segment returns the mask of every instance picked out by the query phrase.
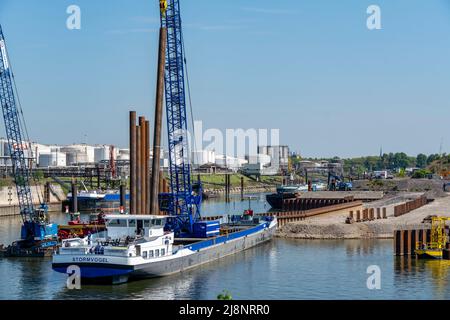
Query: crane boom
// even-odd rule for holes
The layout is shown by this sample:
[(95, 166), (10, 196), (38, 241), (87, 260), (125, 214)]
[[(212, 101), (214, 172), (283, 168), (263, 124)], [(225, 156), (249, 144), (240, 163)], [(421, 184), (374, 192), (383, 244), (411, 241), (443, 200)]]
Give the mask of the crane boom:
[(2, 62), (0, 65), (0, 103), (2, 108), (6, 132), (10, 154), (14, 171), (14, 178), (16, 186), (19, 205), (22, 216), (23, 222), (31, 221), (34, 210), (32, 195), (30, 185), (30, 173), (24, 151), (27, 147), (23, 142), (19, 113), (14, 93), (14, 89), (11, 69), (9, 64), (4, 36), (0, 25), (0, 53)]
[(23, 222), (21, 232), (21, 240), (9, 247), (8, 255), (17, 256), (40, 255), (44, 254), (46, 249), (50, 249), (56, 246), (57, 225), (49, 223), (47, 214), (46, 205), (42, 204), (40, 209), (34, 209), (30, 180), (30, 169), (25, 152), (28, 143), (24, 142), (20, 119), (20, 112), (15, 94), (14, 78), (8, 58), (6, 44), (1, 26), (0, 27), (0, 103), (2, 110), (12, 165), (20, 212)]
[(196, 195), (193, 194), (193, 189), (191, 181), (191, 176), (190, 153), (188, 141), (188, 123), (187, 119), (185, 86), (183, 40), (179, 0), (160, 0), (161, 17), (161, 27), (167, 29), (167, 46), (165, 64), (165, 90), (166, 112), (168, 136), (170, 189), (170, 193), (165, 195), (168, 205), (165, 209), (170, 214), (177, 217), (178, 222), (174, 224), (175, 229), (188, 231), (192, 232), (192, 226), (198, 220), (200, 213), (199, 207), (201, 202), (201, 191)]

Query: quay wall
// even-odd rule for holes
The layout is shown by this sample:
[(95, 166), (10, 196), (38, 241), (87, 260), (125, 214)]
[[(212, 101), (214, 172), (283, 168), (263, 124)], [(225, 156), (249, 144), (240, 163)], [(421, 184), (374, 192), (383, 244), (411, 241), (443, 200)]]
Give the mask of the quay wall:
[[(12, 216), (19, 215), (20, 213), (20, 209), (18, 205), (14, 205), (8, 206), (0, 206), (0, 217)], [(61, 204), (59, 203), (53, 203), (48, 205), (49, 209), (48, 207), (49, 212), (61, 212)]]

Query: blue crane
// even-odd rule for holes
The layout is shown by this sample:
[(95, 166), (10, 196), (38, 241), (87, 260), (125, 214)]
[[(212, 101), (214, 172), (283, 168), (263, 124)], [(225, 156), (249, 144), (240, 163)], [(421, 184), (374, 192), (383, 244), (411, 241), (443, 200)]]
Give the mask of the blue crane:
[(46, 205), (42, 204), (37, 210), (34, 206), (30, 183), (31, 178), (28, 158), (25, 151), (29, 146), (24, 142), (20, 119), (20, 115), (18, 106), (16, 102), (14, 79), (7, 53), (6, 45), (1, 25), (0, 28), (0, 104), (2, 109), (11, 160), (12, 161), (14, 180), (16, 185), (17, 195), (23, 224), (21, 230), (21, 240), (15, 243), (13, 250), (19, 256), (22, 249), (31, 254), (37, 254), (42, 253), (42, 248), (48, 248), (56, 245), (57, 226), (48, 222), (48, 216), (46, 210)]
[(161, 18), (161, 26), (167, 30), (167, 42), (165, 62), (165, 90), (166, 112), (168, 135), (169, 163), (170, 193), (160, 194), (160, 207), (170, 215), (175, 217), (171, 223), (171, 227), (178, 233), (183, 232), (192, 233), (194, 224), (200, 219), (201, 189), (201, 183), (194, 191), (191, 181), (191, 175), (190, 154), (188, 142), (188, 127), (186, 102), (184, 65), (185, 61), (179, 0), (160, 0)]

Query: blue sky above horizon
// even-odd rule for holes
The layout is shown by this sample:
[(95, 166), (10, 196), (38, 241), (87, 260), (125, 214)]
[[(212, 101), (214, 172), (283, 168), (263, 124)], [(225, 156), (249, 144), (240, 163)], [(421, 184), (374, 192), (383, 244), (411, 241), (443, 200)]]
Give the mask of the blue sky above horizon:
[[(307, 1), (229, 0), (225, 1), (181, 0), (182, 16), (195, 119), (202, 120), (204, 128), (247, 128), (280, 129), (280, 141), (303, 155), (314, 157), (377, 155), (381, 146), (384, 152), (438, 153), (442, 142), (444, 152), (450, 153), (450, 1), (389, 0), (311, 0)], [(153, 119), (159, 14), (157, 0), (39, 0), (0, 0), (0, 16), (31, 137), (38, 142), (67, 144), (77, 142), (116, 144), (126, 148), (128, 139), (128, 111), (132, 109)], [(66, 8), (73, 3), (81, 7), (83, 29), (70, 31), (66, 27)], [(369, 31), (366, 26), (367, 7), (372, 4), (381, 6), (382, 30)]]

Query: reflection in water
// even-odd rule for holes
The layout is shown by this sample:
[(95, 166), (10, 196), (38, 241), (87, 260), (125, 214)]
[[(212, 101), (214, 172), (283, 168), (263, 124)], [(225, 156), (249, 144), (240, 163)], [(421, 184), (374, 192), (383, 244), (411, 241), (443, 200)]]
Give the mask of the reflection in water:
[[(258, 280), (262, 274), (258, 273), (256, 279), (247, 278), (255, 274), (255, 261), (262, 262), (254, 259), (257, 257), (265, 256), (265, 252), (270, 251), (271, 244), (267, 243), (256, 248), (233, 255), (224, 258), (172, 276), (163, 277), (130, 282), (122, 285), (111, 286), (105, 285), (82, 285), (82, 290), (68, 290), (65, 286), (61, 286), (57, 294), (54, 295), (54, 299), (146, 299), (150, 300), (157, 299), (171, 300), (174, 299), (215, 299), (219, 293), (225, 290), (236, 293), (238, 291), (237, 287), (227, 286), (232, 278), (239, 281), (243, 277), (247, 279), (247, 283), (255, 280), (255, 287), (258, 287)], [(255, 290), (254, 294), (258, 294)]]
[(406, 256), (402, 257), (394, 257), (394, 281), (396, 285), (403, 286), (406, 284), (412, 285), (419, 282), (419, 286), (415, 286), (415, 290), (421, 291), (425, 294), (430, 294), (432, 299), (448, 299), (450, 296), (449, 289), (450, 261), (437, 259), (419, 259), (414, 256)]
[[(0, 272), (9, 276), (1, 278), (0, 299), (22, 299), (30, 298), (38, 299), (214, 299), (224, 290), (229, 291), (234, 299), (428, 299), (432, 298), (444, 299), (449, 297), (448, 279), (449, 261), (424, 261), (411, 258), (393, 256), (391, 240), (374, 240), (370, 241), (348, 240), (293, 240), (275, 239), (270, 242), (248, 250), (172, 276), (132, 282), (116, 286), (107, 286), (83, 285), (81, 290), (67, 290), (66, 285), (66, 275), (51, 271), (51, 261), (47, 259), (29, 260), (0, 260)], [(382, 290), (368, 290), (366, 284), (368, 275), (366, 270), (369, 265), (379, 265), (382, 272)]]
[[(210, 199), (202, 203), (202, 215), (209, 216), (225, 215), (240, 214), (249, 207), (249, 200), (247, 199), (241, 201), (240, 195), (234, 194), (230, 196), (230, 202), (226, 203), (223, 197), (215, 198)], [(246, 194), (246, 196), (251, 196), (250, 205), (255, 213), (264, 213), (269, 211), (270, 207), (264, 198), (266, 194), (258, 193), (256, 194)]]
[(346, 254), (350, 256), (373, 255), (376, 241), (375, 239), (357, 239), (353, 240), (348, 240), (344, 242), (344, 243), (346, 250)]
[[(132, 282), (116, 286), (105, 286), (83, 285), (81, 290), (67, 290), (66, 285), (67, 275), (53, 272), (50, 259), (0, 259), (0, 299), (166, 299), (214, 299), (225, 289), (236, 299), (450, 299), (450, 261), (418, 260), (412, 257), (394, 257), (392, 240), (300, 240), (275, 238), (270, 242), (208, 264), (171, 276)], [(224, 203), (222, 199), (212, 199), (204, 202), (203, 213), (209, 215), (240, 213), (248, 207), (248, 201), (240, 201), (239, 195), (234, 195), (229, 203)], [(21, 222), (19, 217), (0, 218), (0, 243), (10, 243), (19, 235)], [(368, 290), (366, 284), (368, 276), (366, 268), (371, 265), (377, 265), (381, 268), (382, 276), (381, 290)], [(260, 199), (251, 201), (251, 207), (257, 212), (267, 211), (264, 195), (260, 195)], [(65, 214), (52, 214), (52, 221), (59, 223), (66, 223), (68, 218)], [(87, 219), (89, 215), (83, 215), (83, 219)]]

